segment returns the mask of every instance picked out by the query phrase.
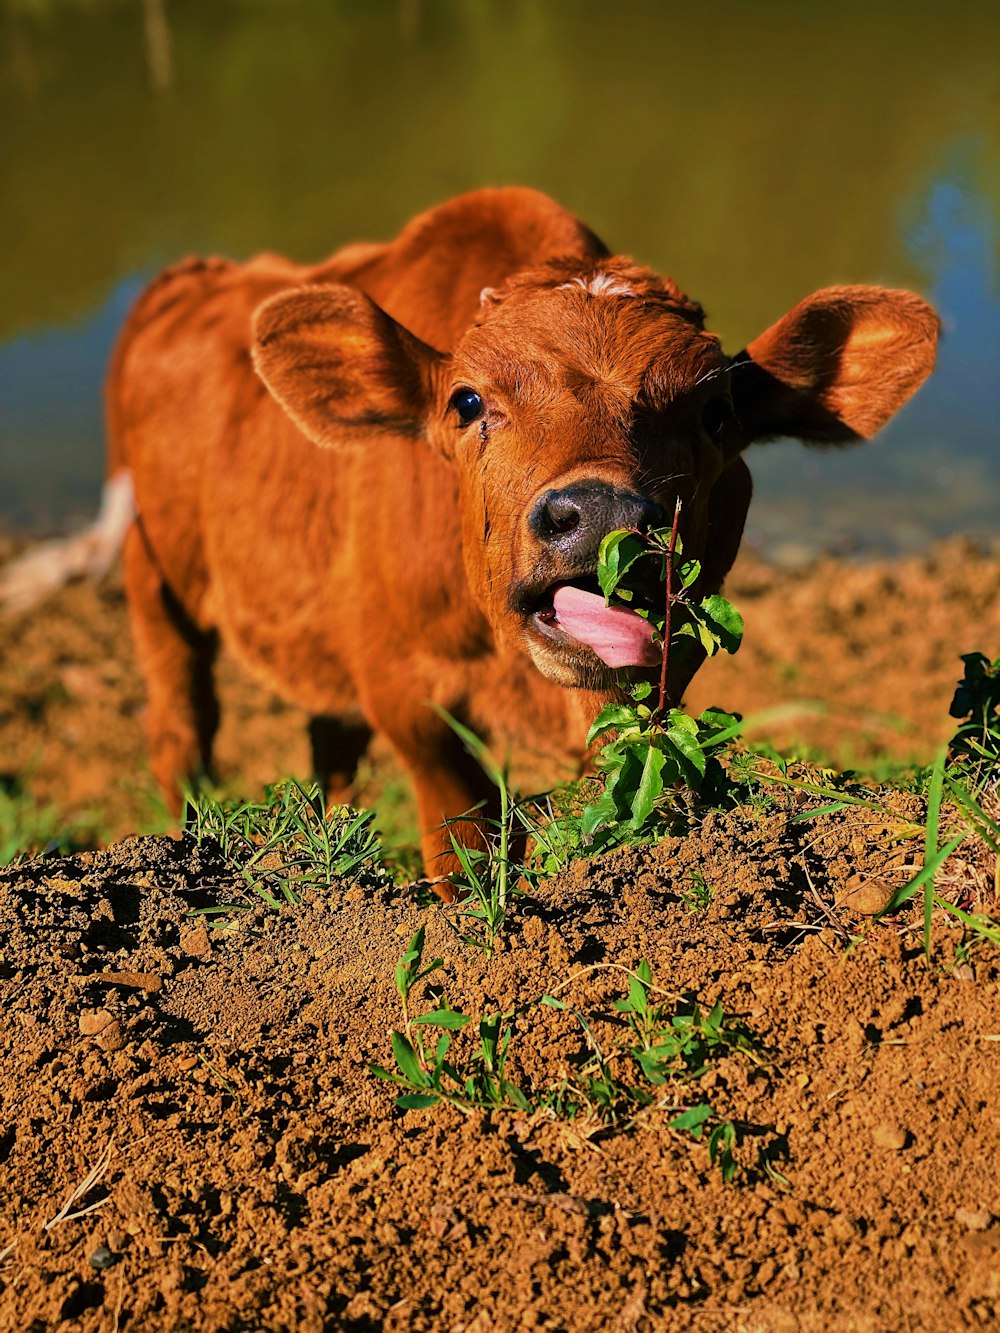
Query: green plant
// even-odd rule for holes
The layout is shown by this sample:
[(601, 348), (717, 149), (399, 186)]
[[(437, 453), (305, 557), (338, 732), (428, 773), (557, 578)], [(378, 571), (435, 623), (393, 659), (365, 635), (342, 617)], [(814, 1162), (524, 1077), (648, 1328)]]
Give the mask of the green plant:
[[(597, 1037), (593, 1019), (551, 993), (507, 1013), (486, 1013), (476, 1024), (476, 1041), (457, 1057), (452, 1036), (469, 1028), (474, 1019), (444, 1002), (415, 1018), (411, 1012), (413, 987), (443, 966), (439, 958), (423, 964), (424, 927), (419, 928), (399, 961), (393, 977), (402, 1008), (403, 1023), (389, 1038), (396, 1068), (369, 1066), (376, 1076), (403, 1089), (395, 1101), (401, 1110), (428, 1108), (443, 1102), (465, 1112), (513, 1109), (581, 1123), (585, 1133), (627, 1128), (639, 1112), (658, 1110), (669, 1113), (668, 1127), (699, 1140), (707, 1127), (709, 1156), (728, 1181), (734, 1175), (735, 1126), (717, 1116), (708, 1102), (689, 1103), (682, 1089), (702, 1076), (715, 1058), (731, 1052), (762, 1064), (762, 1056), (749, 1033), (717, 1005), (704, 1014), (694, 1000), (672, 1009), (654, 985), (648, 963), (644, 959), (630, 972), (627, 996), (613, 1005), (629, 1038), (605, 1046)], [(571, 1014), (584, 1034), (586, 1049), (571, 1073), (538, 1088), (524, 1090), (507, 1077), (507, 1063), (517, 1022), (541, 1006)], [(439, 1033), (433, 1043), (427, 1039), (428, 1029)]]
[[(1000, 892), (1000, 820), (985, 810), (973, 789), (989, 775), (996, 775), (997, 763), (985, 773), (981, 762), (977, 758), (971, 771), (967, 761), (948, 765), (946, 754), (942, 753), (932, 768), (928, 789), (927, 819), (924, 834), (924, 864), (908, 883), (894, 893), (880, 915), (893, 915), (918, 892), (922, 890), (924, 949), (926, 959), (930, 961), (934, 907), (942, 910), (974, 935), (993, 944), (1000, 944), (1000, 924), (985, 914), (968, 912), (936, 891), (937, 876), (953, 853), (970, 837), (979, 838), (994, 859), (993, 882), (995, 892)], [(945, 792), (951, 797), (951, 807), (959, 822), (959, 831), (940, 844), (940, 832)]]
[[(704, 1016), (696, 1002), (672, 1013), (665, 1004), (651, 1001), (653, 986), (649, 964), (643, 959), (629, 975), (628, 997), (614, 1002), (614, 1009), (624, 1017), (632, 1039), (607, 1051), (602, 1048), (587, 1017), (552, 995), (544, 996), (541, 1003), (573, 1013), (585, 1036), (588, 1052), (574, 1075), (562, 1079), (544, 1095), (540, 1104), (556, 1117), (574, 1120), (582, 1117), (600, 1127), (628, 1128), (639, 1113), (653, 1108), (671, 1113), (667, 1127), (698, 1139), (711, 1124), (707, 1143), (710, 1162), (717, 1165), (727, 1183), (738, 1170), (732, 1151), (737, 1133), (732, 1122), (719, 1117), (707, 1101), (684, 1106), (682, 1087), (704, 1075), (713, 1059), (728, 1052), (739, 1052), (757, 1064), (763, 1061), (749, 1033), (717, 1004)], [(636, 1082), (615, 1071), (620, 1062), (634, 1062), (642, 1082)]]
[[(443, 965), (439, 958), (423, 967), (424, 927), (419, 927), (397, 967), (393, 978), (403, 1006), (403, 1028), (391, 1033), (391, 1046), (397, 1069), (396, 1073), (374, 1064), (369, 1067), (376, 1076), (406, 1089), (395, 1100), (400, 1109), (426, 1108), (444, 1102), (466, 1112), (510, 1106), (525, 1111), (530, 1109), (526, 1096), (504, 1076), (511, 1037), (513, 1015), (497, 1013), (483, 1016), (478, 1023), (479, 1044), (459, 1066), (448, 1058), (452, 1041), (450, 1033), (460, 1031), (472, 1020), (466, 1015), (445, 1005), (413, 1018), (409, 1012), (409, 997), (414, 986)], [(425, 1042), (424, 1029), (439, 1029), (439, 1035), (432, 1048)]]
[(636, 1046), (628, 1048), (649, 1081), (658, 1085), (680, 1069), (688, 1078), (697, 1078), (706, 1071), (712, 1059), (725, 1052), (739, 1052), (755, 1063), (761, 1062), (759, 1052), (751, 1036), (737, 1020), (726, 1016), (720, 1003), (715, 1005), (704, 1015), (695, 1001), (671, 1013), (665, 1003), (652, 1001), (653, 985), (649, 963), (642, 959), (630, 976), (628, 996), (614, 1003), (615, 1010), (623, 1016), (637, 1042)]
[(587, 853), (582, 841), (580, 812), (585, 803), (584, 790), (596, 786), (595, 778), (586, 778), (541, 795), (517, 803), (515, 813), (530, 841), (530, 849), (524, 871), (532, 884), (560, 873), (573, 860)]
[(992, 861), (991, 886), (994, 897), (1000, 899), (1000, 716), (1000, 659), (990, 662), (981, 652), (962, 655), (965, 671), (950, 705), (950, 715), (961, 722), (949, 745), (929, 768), (910, 775), (906, 784), (896, 783), (896, 789), (918, 790), (926, 796), (927, 806), (923, 825), (897, 815), (879, 792), (866, 789), (845, 774), (827, 784), (805, 781), (789, 776), (787, 764), (772, 752), (769, 756), (777, 772), (768, 772), (758, 762), (740, 761), (742, 781), (781, 785), (820, 799), (822, 804), (793, 816), (796, 823), (856, 808), (873, 811), (886, 821), (895, 840), (923, 839), (923, 859), (918, 871), (893, 893), (878, 916), (893, 916), (919, 893), (921, 898), (924, 954), (930, 961), (935, 908), (960, 924), (968, 935), (990, 944), (1000, 944), (1000, 923), (984, 912), (971, 912), (938, 890), (940, 877), (951, 857), (968, 838), (979, 844)]
[(677, 892), (679, 897), (689, 912), (693, 913), (702, 910), (708, 906), (711, 900), (712, 892), (701, 872), (693, 870), (688, 874), (689, 887), (678, 887)]
[[(334, 880), (367, 875), (384, 881), (379, 840), (371, 826), (374, 814), (337, 806), (327, 811), (320, 788), (291, 778), (267, 788), (262, 802), (216, 801), (203, 792), (189, 798), (188, 828), (199, 844), (210, 839), (216, 843), (223, 859), (244, 878), (248, 891), (272, 908), (299, 903), (306, 888), (327, 886)], [(234, 904), (206, 910), (221, 913), (246, 909), (246, 904)]]
[(484, 742), (470, 729), (442, 708), (435, 706), (435, 710), (449, 725), (498, 790), (500, 806), (499, 818), (477, 817), (476, 826), (485, 839), (485, 847), (469, 847), (456, 836), (456, 829), (468, 828), (473, 811), (446, 823), (453, 850), (460, 866), (460, 873), (452, 874), (452, 882), (463, 901), (457, 916), (465, 924), (458, 930), (463, 942), (479, 948), (490, 958), (505, 923), (510, 899), (518, 889), (518, 881), (524, 872), (523, 866), (511, 856), (517, 837), (517, 826), (524, 823), (517, 813), (519, 804), (511, 793), (506, 767), (498, 762)]
[[(582, 813), (582, 841), (594, 851), (652, 835), (663, 822), (677, 789), (718, 794), (726, 781), (717, 757), (743, 727), (734, 715), (712, 709), (694, 718), (669, 703), (669, 669), (672, 653), (684, 650), (686, 638), (696, 641), (709, 656), (718, 651), (736, 652), (744, 627), (739, 613), (719, 594), (696, 598), (693, 591), (701, 573), (700, 561), (682, 559), (682, 545), (678, 530), (681, 507), (678, 500), (672, 527), (643, 533), (626, 530), (612, 532), (602, 540), (598, 560), (598, 582), (609, 604), (617, 598), (649, 621), (663, 648), (658, 694), (649, 680), (632, 687), (629, 701), (611, 703), (601, 710), (588, 733), (587, 744), (616, 733), (603, 747), (595, 764), (605, 777), (604, 793)], [(658, 606), (644, 598), (651, 577), (662, 590), (662, 604)]]

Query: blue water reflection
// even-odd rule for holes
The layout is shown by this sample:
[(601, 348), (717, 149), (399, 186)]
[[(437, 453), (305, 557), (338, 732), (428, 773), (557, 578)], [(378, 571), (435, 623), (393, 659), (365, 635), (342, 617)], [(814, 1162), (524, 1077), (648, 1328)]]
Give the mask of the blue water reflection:
[(758, 447), (750, 454), (757, 489), (747, 537), (762, 548), (794, 558), (817, 548), (850, 551), (917, 549), (933, 537), (959, 532), (988, 538), (997, 532), (1000, 503), (1000, 309), (997, 287), (995, 230), (989, 211), (957, 171), (934, 181), (923, 204), (921, 221), (900, 238), (929, 277), (927, 292), (942, 316), (944, 333), (935, 374), (873, 443), (845, 450), (806, 450), (791, 441)]
[(68, 525), (93, 514), (103, 475), (103, 409), (101, 389), (114, 339), (147, 275), (134, 275), (117, 284), (99, 308), (88, 318), (75, 324), (15, 338), (0, 346), (0, 439), (3, 443), (0, 517), (15, 529), (44, 530)]

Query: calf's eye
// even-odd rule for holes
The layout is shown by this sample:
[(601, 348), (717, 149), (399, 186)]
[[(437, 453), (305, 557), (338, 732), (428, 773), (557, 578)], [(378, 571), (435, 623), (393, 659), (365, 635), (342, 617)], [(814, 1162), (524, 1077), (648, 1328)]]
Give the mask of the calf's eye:
[(464, 388), (457, 391), (452, 397), (450, 405), (457, 413), (461, 423), (466, 425), (470, 424), (483, 413), (483, 401), (480, 395), (473, 390)]

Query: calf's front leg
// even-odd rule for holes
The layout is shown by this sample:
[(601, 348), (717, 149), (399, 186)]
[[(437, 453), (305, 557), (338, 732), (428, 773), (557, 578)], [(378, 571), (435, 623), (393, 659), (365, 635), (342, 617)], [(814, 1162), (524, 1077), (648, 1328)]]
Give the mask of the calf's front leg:
[(373, 724), (388, 737), (413, 781), (418, 809), (421, 838), (421, 851), (425, 874), (434, 882), (435, 890), (445, 901), (454, 901), (458, 895), (448, 879), (462, 868), (452, 845), (451, 832), (463, 847), (486, 849), (489, 821), (498, 819), (500, 808), (498, 789), (447, 724), (423, 701), (408, 709), (397, 696), (391, 709), (378, 710), (372, 717)]

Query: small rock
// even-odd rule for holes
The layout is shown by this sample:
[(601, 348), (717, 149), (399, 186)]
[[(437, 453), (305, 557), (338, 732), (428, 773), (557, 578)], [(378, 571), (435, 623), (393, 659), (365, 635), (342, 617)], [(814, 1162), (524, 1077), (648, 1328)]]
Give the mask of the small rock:
[(889, 1151), (901, 1151), (906, 1147), (908, 1136), (907, 1130), (901, 1125), (890, 1122), (885, 1122), (875, 1127), (872, 1136), (873, 1142), (876, 1147)]
[(961, 1225), (972, 1231), (978, 1232), (987, 1230), (992, 1222), (992, 1214), (987, 1210), (980, 1208), (976, 1209), (961, 1207), (955, 1211), (955, 1220)]
[(194, 924), (183, 927), (180, 932), (179, 941), (181, 949), (190, 956), (199, 957), (208, 956), (211, 952), (211, 940), (209, 930), (202, 918)]
[(97, 1036), (115, 1021), (113, 1015), (104, 1008), (95, 1010), (86, 1010), (79, 1016), (79, 1032), (85, 1036)]
[(85, 978), (87, 983), (95, 982), (111, 986), (155, 992), (160, 990), (162, 984), (161, 979), (157, 974), (145, 972), (125, 971), (110, 971), (91, 975)]
[(197, 1056), (193, 1055), (180, 1057), (177, 1061), (177, 1065), (180, 1070), (184, 1071), (188, 1071), (196, 1068), (199, 1062)]
[(125, 1035), (121, 1023), (117, 1020), (113, 1020), (96, 1035), (96, 1042), (103, 1050), (112, 1051), (120, 1050), (125, 1044)]
[(882, 911), (891, 896), (892, 888), (884, 880), (868, 877), (859, 874), (851, 877), (846, 883), (844, 895), (838, 902), (838, 906), (845, 907), (862, 915), (873, 916)]
[(89, 1255), (89, 1262), (95, 1269), (104, 1270), (110, 1268), (118, 1261), (118, 1256), (113, 1253), (106, 1244), (101, 1244)]

